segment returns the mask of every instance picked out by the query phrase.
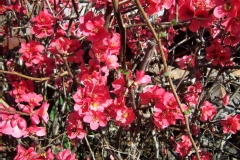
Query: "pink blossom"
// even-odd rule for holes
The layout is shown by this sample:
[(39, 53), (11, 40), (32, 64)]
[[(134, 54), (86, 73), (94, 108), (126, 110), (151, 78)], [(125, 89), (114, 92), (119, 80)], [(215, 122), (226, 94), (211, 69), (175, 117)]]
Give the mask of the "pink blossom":
[[(27, 126), (27, 122), (18, 114), (8, 114), (8, 112), (6, 111), (0, 111), (0, 132), (8, 135), (12, 135), (13, 137), (18, 138), (22, 137)], [(15, 111), (15, 109), (11, 107), (6, 108), (5, 106), (1, 105), (0, 104), (0, 109), (9, 110), (11, 111)]]
[(227, 93), (223, 98), (219, 98), (222, 100), (223, 106), (225, 106), (229, 104), (229, 101), (230, 97)]
[(33, 125), (29, 127), (25, 130), (24, 135), (24, 137), (28, 137), (29, 135), (44, 136), (46, 135), (46, 128), (44, 127), (39, 127), (35, 125)]
[(215, 17), (220, 18), (225, 17), (223, 16), (231, 17), (235, 17), (237, 15), (237, 11), (239, 8), (239, 6), (238, 1), (234, 0), (225, 0), (227, 1), (220, 0), (216, 0), (216, 5), (217, 5), (214, 9), (213, 13)]
[(95, 130), (99, 128), (99, 126), (104, 127), (107, 125), (107, 122), (105, 114), (103, 112), (99, 112), (91, 111), (87, 113), (86, 114), (83, 119), (84, 122), (89, 123), (90, 123), (90, 128), (93, 130)]
[(35, 107), (35, 106), (39, 106), (41, 101), (43, 100), (43, 97), (40, 95), (35, 94), (37, 93), (32, 92), (27, 94), (26, 94), (22, 96), (22, 101), (27, 102), (28, 102), (29, 105)]
[(56, 160), (78, 160), (74, 157), (76, 157), (76, 154), (70, 154), (72, 153), (68, 150), (67, 149), (63, 150), (63, 151), (58, 153), (56, 156)]
[(104, 58), (105, 56), (105, 62), (106, 66), (110, 69), (115, 69), (116, 70), (119, 66), (118, 59), (116, 55), (113, 55), (105, 54)]
[(145, 71), (144, 70), (138, 71), (137, 69), (136, 73), (136, 77), (135, 82), (139, 85), (143, 84), (147, 84), (151, 82), (151, 77), (149, 75), (145, 75)]
[(48, 112), (47, 112), (49, 107), (49, 103), (46, 102), (48, 101), (44, 102), (41, 106), (40, 109), (39, 109), (35, 111), (38, 115), (39, 116), (42, 118), (45, 123), (48, 123), (49, 117)]
[(204, 102), (201, 109), (201, 113), (200, 120), (204, 122), (209, 121), (207, 120), (212, 120), (213, 117), (217, 114), (216, 107), (211, 104), (210, 102), (206, 101), (204, 101)]
[(120, 46), (120, 34), (118, 33), (113, 33), (111, 37), (109, 36), (103, 40), (103, 44), (107, 47), (108, 47), (108, 49), (110, 52), (110, 54), (113, 54), (118, 55), (119, 54)]

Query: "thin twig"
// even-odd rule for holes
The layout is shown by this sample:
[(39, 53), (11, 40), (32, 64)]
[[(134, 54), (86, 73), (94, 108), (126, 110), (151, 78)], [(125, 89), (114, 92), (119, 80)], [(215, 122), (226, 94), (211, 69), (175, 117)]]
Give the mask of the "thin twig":
[(80, 15), (79, 15), (76, 4), (74, 0), (72, 0), (73, 7), (75, 12), (77, 16), (78, 19)]
[(74, 83), (77, 84), (78, 84), (76, 78), (72, 73), (67, 61), (66, 57), (63, 57), (64, 63), (68, 72), (68, 75), (72, 78)]
[(0, 98), (0, 104), (1, 104), (6, 107), (9, 108), (10, 106), (3, 100), (5, 99)]
[(48, 144), (49, 145), (45, 145), (47, 146), (41, 148), (41, 150), (44, 150), (50, 146), (52, 142), (58, 139), (60, 138), (58, 137), (60, 137), (67, 133), (67, 131), (65, 131), (65, 132), (52, 139), (51, 140)]
[(95, 160), (95, 157), (93, 152), (88, 141), (87, 137), (85, 135), (85, 139), (89, 149), (92, 156), (93, 160)]
[(50, 77), (46, 77), (40, 78), (32, 77), (19, 73), (14, 71), (10, 71), (0, 70), (0, 73), (15, 75), (20, 77), (35, 81), (40, 82), (41, 82), (53, 79), (53, 78), (58, 79), (56, 78), (62, 77), (68, 75), (68, 73), (69, 72), (65, 71), (62, 73), (58, 75)]
[(17, 114), (22, 115), (29, 116), (31, 115), (23, 112), (11, 110), (2, 108), (0, 108), (0, 112), (3, 111), (3, 112), (7, 112), (7, 114)]

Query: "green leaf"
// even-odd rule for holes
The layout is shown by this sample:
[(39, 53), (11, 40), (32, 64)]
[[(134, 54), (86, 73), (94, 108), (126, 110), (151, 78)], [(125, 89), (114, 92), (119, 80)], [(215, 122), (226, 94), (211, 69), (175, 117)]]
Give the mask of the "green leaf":
[(67, 137), (64, 137), (64, 141), (65, 141), (63, 144), (64, 148), (69, 149), (71, 148), (71, 143)]
[(63, 96), (60, 96), (60, 100), (59, 101), (60, 105), (63, 105), (64, 101), (62, 97)]
[(121, 68), (119, 68), (119, 72), (121, 72), (122, 74), (123, 70), (122, 68)]
[(167, 76), (169, 76), (170, 73), (168, 72), (166, 72), (162, 75)]
[(55, 109), (56, 108), (55, 105), (54, 105), (51, 110), (50, 113), (50, 121), (54, 122), (52, 121), (54, 121)]
[(183, 113), (186, 115), (187, 115), (191, 113), (191, 111), (189, 107), (188, 110)]
[(129, 75), (129, 71), (124, 71), (123, 74), (125, 75)]
[(173, 26), (177, 24), (177, 22), (174, 18), (170, 23), (171, 26)]
[(162, 38), (167, 36), (167, 33), (166, 32), (162, 32), (162, 30), (159, 34), (159, 38)]

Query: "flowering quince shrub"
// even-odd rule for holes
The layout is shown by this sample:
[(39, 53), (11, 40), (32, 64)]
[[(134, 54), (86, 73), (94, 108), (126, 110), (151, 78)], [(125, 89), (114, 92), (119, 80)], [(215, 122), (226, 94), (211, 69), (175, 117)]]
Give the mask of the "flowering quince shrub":
[(239, 72), (240, 66), (239, 60), (240, 32), (240, 0), (211, 0), (207, 1), (199, 0), (133, 0), (95, 0), (91, 1), (77, 0), (0, 0), (0, 132), (2, 136), (0, 148), (3, 153), (3, 158), (18, 160), (66, 160), (89, 159), (152, 159), (183, 159), (200, 160), (240, 158), (239, 140), (240, 128)]

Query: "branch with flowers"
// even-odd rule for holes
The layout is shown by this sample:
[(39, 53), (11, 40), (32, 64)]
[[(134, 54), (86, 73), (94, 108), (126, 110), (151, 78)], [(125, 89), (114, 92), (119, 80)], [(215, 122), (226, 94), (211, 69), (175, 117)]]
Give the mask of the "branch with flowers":
[(62, 1), (56, 0), (2, 0), (0, 4), (0, 67), (0, 127), (4, 149), (4, 158), (17, 160), (34, 159), (44, 160), (77, 159), (133, 159), (190, 159), (195, 160), (226, 159), (232, 157), (239, 159), (239, 136), (240, 132), (239, 93), (240, 78), (239, 73), (239, 24), (240, 8), (238, 0), (216, 1), (190, 0), (168, 0), (164, 1), (140, 0), (85, 1), (73, 0)]

